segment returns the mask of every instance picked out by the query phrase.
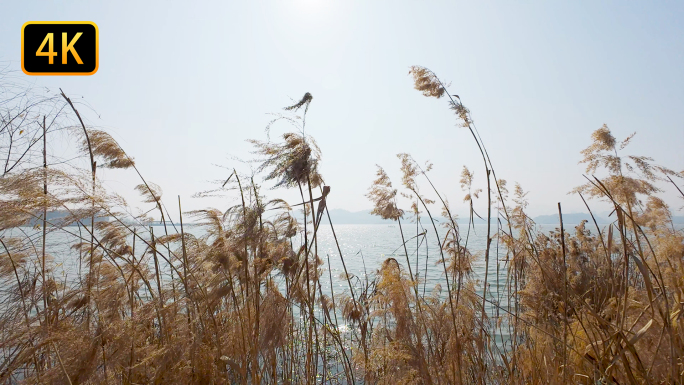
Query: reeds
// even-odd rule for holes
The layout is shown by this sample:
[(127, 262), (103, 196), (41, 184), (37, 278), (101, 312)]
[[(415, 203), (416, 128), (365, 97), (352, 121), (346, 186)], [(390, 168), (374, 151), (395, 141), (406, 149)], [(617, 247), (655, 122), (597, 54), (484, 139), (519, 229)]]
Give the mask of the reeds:
[[(432, 165), (421, 165), (408, 154), (399, 154), (402, 190), (395, 189), (382, 167), (368, 194), (375, 215), (398, 222), (397, 258), (388, 258), (366, 278), (351, 275), (335, 237), (344, 272), (345, 292), (334, 293), (332, 271), (319, 254), (318, 237), (333, 191), (320, 174), (321, 151), (305, 132), (306, 115), (313, 99), (309, 92), (277, 119), (293, 123), (297, 130), (283, 134), (281, 143), (253, 141), (258, 167), (253, 175), (234, 171), (212, 192), (232, 195), (237, 203), (226, 209), (211, 208), (183, 213), (178, 196), (178, 226), (172, 220), (160, 187), (144, 179), (131, 159), (108, 133), (86, 126), (69, 97), (2, 104), (2, 153), (5, 169), (0, 181), (0, 354), (0, 383), (210, 383), (547, 384), (630, 384), (681, 383), (684, 370), (684, 235), (672, 225), (670, 208), (654, 195), (663, 179), (675, 185), (682, 174), (653, 164), (651, 158), (621, 155), (631, 137), (619, 144), (605, 125), (595, 132), (582, 160), (587, 166), (587, 182), (574, 193), (603, 200), (614, 207), (614, 222), (605, 228), (583, 222), (568, 233), (559, 205), (559, 229), (548, 233), (538, 231), (526, 212), (526, 194), (517, 184), (510, 199), (505, 180), (498, 179), (469, 111), (429, 69), (412, 67), (416, 88), (429, 98), (447, 96), (459, 122), (480, 149), (487, 186), (485, 211), (476, 210), (482, 190), (475, 187), (476, 173), (464, 168), (460, 180), (469, 214), (468, 228), (461, 230), (450, 205), (428, 175)], [(138, 215), (117, 195), (104, 189), (98, 179), (97, 167), (132, 169), (141, 178), (136, 190), (143, 198), (143, 214)], [(47, 152), (46, 139), (70, 127), (86, 165), (76, 159), (67, 165)], [(47, 244), (57, 236), (73, 245), (67, 258), (86, 266), (60, 277), (60, 266)], [(299, 192), (300, 201), (292, 204), (263, 194), (260, 178)], [(471, 236), (476, 216), (488, 221), (485, 249), (472, 251)], [(419, 266), (418, 249), (429, 237), (437, 240), (439, 248)], [(443, 276), (426, 291), (428, 263), (438, 264)], [(506, 277), (506, 285), (488, 281), (490, 259)], [(204, 236), (196, 236), (187, 232), (188, 215), (202, 224)], [(486, 269), (482, 282), (472, 272), (475, 258), (484, 258)], [(165, 227), (156, 233), (144, 214), (153, 210)], [(29, 141), (17, 141), (20, 131), (41, 139), (42, 151)], [(415, 220), (415, 235), (405, 231), (402, 221)], [(412, 262), (408, 244), (416, 239), (416, 259)], [(331, 277), (330, 291), (321, 284), (323, 276)], [(47, 215), (56, 211), (67, 213), (58, 219)]]

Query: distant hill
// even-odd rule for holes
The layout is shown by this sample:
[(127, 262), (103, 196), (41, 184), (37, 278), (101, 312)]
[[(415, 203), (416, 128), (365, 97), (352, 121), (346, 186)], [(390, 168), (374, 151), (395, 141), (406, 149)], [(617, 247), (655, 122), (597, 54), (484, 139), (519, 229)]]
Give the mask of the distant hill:
[[(48, 222), (56, 225), (64, 220), (67, 220), (70, 215), (68, 211), (62, 210), (57, 211), (53, 211), (47, 212), (46, 218)], [(42, 225), (42, 218), (34, 218), (29, 221), (28, 226)], [(90, 218), (84, 218), (80, 221), (83, 225), (90, 226), (91, 222)], [(95, 222), (109, 221), (111, 219), (108, 217), (96, 217)], [(76, 226), (78, 223), (72, 223), (68, 226)]]
[[(591, 215), (587, 213), (571, 213), (569, 214), (563, 214), (563, 220), (564, 224), (579, 224), (582, 220), (586, 220), (591, 223), (593, 222)], [(553, 214), (549, 215), (543, 215), (532, 218), (538, 224), (559, 224), (559, 218), (558, 214)], [(594, 218), (598, 224), (608, 224), (613, 221), (596, 215), (595, 214)]]
[[(370, 210), (352, 212), (342, 209), (329, 209), (331, 219), (334, 224), (389, 224), (394, 223), (394, 221), (388, 220), (384, 220), (377, 216), (370, 214)], [(463, 224), (468, 223), (468, 218), (459, 217), (457, 222)], [(405, 216), (401, 223), (409, 223), (410, 219), (410, 215), (405, 215)], [(446, 218), (439, 216), (433, 218), (438, 222), (444, 222)], [(424, 222), (428, 220), (428, 216), (425, 214), (421, 214), (421, 221)], [(485, 223), (487, 222), (476, 217), (474, 223)], [(324, 223), (327, 223), (327, 219), (324, 215)], [(494, 218), (491, 222), (495, 222)]]
[[(334, 224), (390, 224), (395, 222), (388, 220), (384, 220), (377, 216), (370, 214), (370, 210), (352, 212), (342, 209), (334, 209), (329, 210), (331, 219)], [(564, 224), (579, 224), (582, 220), (586, 220), (590, 223), (594, 223), (589, 213), (570, 213), (568, 214), (563, 214), (563, 218)], [(559, 219), (558, 214), (550, 214), (537, 216), (533, 218), (534, 222), (538, 224), (559, 224)], [(608, 218), (598, 215), (594, 215), (594, 218), (599, 225), (605, 225), (613, 222), (615, 218)], [(684, 216), (676, 216), (672, 218), (675, 224), (684, 224)], [(457, 222), (461, 224), (468, 223), (468, 218), (459, 217)], [(474, 222), (477, 224), (486, 223), (486, 220), (475, 218)], [(435, 217), (437, 221), (442, 222), (446, 219), (442, 217)], [(323, 222), (328, 223), (327, 218), (325, 215)], [(427, 221), (427, 215), (422, 219)], [(493, 223), (497, 219), (492, 219)]]
[[(564, 224), (579, 224), (582, 220), (586, 220), (590, 223), (593, 223), (591, 215), (587, 213), (572, 213), (570, 214), (563, 214), (563, 218)], [(532, 219), (538, 224), (559, 224), (559, 219), (558, 214), (554, 214), (550, 215), (544, 215), (538, 216)], [(594, 218), (599, 225), (603, 225), (611, 223), (615, 220), (615, 216), (608, 218), (602, 216), (594, 215)], [(684, 216), (673, 216), (673, 224), (684, 224)]]
[[(353, 212), (341, 209), (333, 209), (329, 210), (331, 221), (332, 219), (333, 224), (389, 224), (394, 223), (394, 221), (388, 220), (384, 220), (377, 216), (370, 214), (370, 210)], [(327, 222), (327, 218), (324, 214), (324, 223)]]
[[(353, 212), (342, 209), (331, 209), (329, 211), (333, 224), (392, 224), (396, 222), (389, 220), (384, 220), (376, 215), (371, 215), (369, 210)], [(579, 224), (583, 220), (593, 223), (591, 215), (587, 213), (571, 213), (563, 215), (564, 224), (573, 225)], [(534, 222), (541, 225), (559, 225), (559, 220), (557, 212), (556, 214), (542, 215), (533, 218)], [(53, 223), (58, 223), (65, 219), (70, 215), (65, 211), (53, 211), (47, 213), (47, 220)], [(615, 217), (607, 218), (596, 214), (594, 217), (599, 225), (605, 225), (614, 221)], [(684, 216), (674, 216), (673, 219), (674, 224), (684, 224)], [(33, 219), (29, 222), (29, 226), (33, 226), (42, 223), (42, 219)], [(469, 218), (459, 217), (457, 221), (460, 224), (467, 224)], [(110, 221), (110, 217), (98, 217), (94, 221)], [(475, 218), (473, 223), (480, 224), (486, 223), (484, 219)], [(90, 218), (85, 218), (81, 221), (85, 225), (90, 225)], [(444, 217), (439, 216), (434, 219), (440, 223), (445, 221)], [(158, 226), (162, 225), (160, 222), (156, 221), (147, 225)], [(410, 223), (410, 216), (405, 216), (403, 222)], [(323, 215), (323, 223), (328, 224), (327, 216)], [(423, 223), (428, 220), (427, 216), (422, 216)], [(168, 221), (166, 226), (173, 226), (172, 222)], [(195, 223), (189, 222), (183, 224), (190, 226)], [(492, 218), (492, 223), (496, 223), (496, 218)], [(180, 226), (179, 222), (174, 225)], [(126, 224), (135, 224), (131, 222)]]

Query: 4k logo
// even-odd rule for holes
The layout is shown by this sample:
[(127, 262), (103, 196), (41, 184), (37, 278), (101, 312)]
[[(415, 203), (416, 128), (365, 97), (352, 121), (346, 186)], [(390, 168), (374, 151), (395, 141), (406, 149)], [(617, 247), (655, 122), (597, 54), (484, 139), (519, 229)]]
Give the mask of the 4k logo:
[(89, 22), (54, 22), (37, 21), (25, 23), (22, 28), (22, 42), (21, 49), (22, 71), (28, 75), (91, 75), (98, 71), (98, 29), (95, 23)]

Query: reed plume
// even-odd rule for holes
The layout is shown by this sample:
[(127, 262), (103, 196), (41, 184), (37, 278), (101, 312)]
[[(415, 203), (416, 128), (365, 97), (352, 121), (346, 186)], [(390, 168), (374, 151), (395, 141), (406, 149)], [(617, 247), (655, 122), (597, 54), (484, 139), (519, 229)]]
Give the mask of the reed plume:
[[(306, 115), (314, 98), (308, 93), (276, 119), (295, 124), (296, 131), (283, 134), (279, 142), (253, 140), (255, 171), (220, 176), (217, 188), (199, 196), (226, 194), (234, 200), (226, 207), (184, 211), (168, 210), (161, 187), (144, 179), (135, 162), (108, 133), (88, 126), (69, 97), (4, 99), (0, 106), (0, 158), (5, 165), (0, 180), (0, 370), (0, 383), (236, 383), (301, 384), (305, 383), (508, 384), (628, 384), (682, 383), (684, 348), (684, 236), (673, 221), (671, 204), (656, 195), (667, 181), (681, 192), (678, 183), (684, 174), (656, 164), (652, 158), (624, 153), (635, 135), (618, 142), (606, 125), (595, 131), (579, 162), (587, 166), (587, 183), (574, 190), (592, 214), (592, 222), (565, 225), (559, 205), (559, 229), (542, 232), (527, 213), (530, 204), (526, 190), (496, 177), (492, 163), (467, 108), (429, 68), (411, 67), (415, 88), (427, 97), (447, 97), (459, 124), (469, 131), (481, 153), (488, 190), (478, 187), (475, 172), (463, 166), (459, 181), (469, 218), (466, 229), (430, 174), (431, 164), (418, 163), (407, 152), (397, 155), (401, 182), (396, 189), (381, 166), (366, 195), (373, 206), (372, 214), (398, 223), (397, 250), (361, 277), (346, 270), (351, 257), (365, 257), (344, 255), (327, 209), (336, 190), (322, 184), (321, 151), (312, 137), (305, 135)], [(101, 181), (97, 168), (118, 168), (141, 179), (133, 190), (142, 196), (140, 209), (133, 207)], [(343, 271), (344, 290), (337, 290), (329, 260), (318, 247), (326, 215)], [(46, 138), (71, 130), (78, 151), (70, 161), (49, 152)], [(602, 200), (612, 206), (611, 223), (600, 228), (585, 197)], [(477, 218), (487, 221), (485, 246), (475, 249), (473, 239)], [(271, 197), (283, 188), (297, 188), (301, 200), (295, 203)], [(485, 265), (484, 277), (475, 272), (480, 259)], [(402, 221), (415, 220), (415, 235)], [(428, 274), (430, 264), (438, 266), (439, 276)], [(480, 207), (487, 193), (486, 213)], [(153, 214), (161, 227), (151, 226)], [(322, 283), (330, 276), (330, 290)], [(269, 191), (261, 183), (275, 185)]]

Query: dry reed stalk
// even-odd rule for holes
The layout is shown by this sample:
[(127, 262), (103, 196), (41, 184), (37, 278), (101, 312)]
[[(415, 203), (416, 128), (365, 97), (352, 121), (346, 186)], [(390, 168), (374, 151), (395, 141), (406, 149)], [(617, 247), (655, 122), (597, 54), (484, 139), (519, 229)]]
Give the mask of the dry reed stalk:
[[(592, 179), (580, 193), (605, 200), (614, 206), (619, 220), (602, 233), (584, 197), (599, 236), (595, 236), (581, 224), (567, 235), (559, 203), (560, 232), (538, 233), (525, 213), (524, 191), (516, 189), (516, 207), (509, 213), (504, 181), (497, 179), (486, 148), (479, 147), (488, 173), (488, 235), (484, 256), (488, 267), (489, 253), (496, 253), (498, 283), (500, 251), (511, 264), (504, 290), (478, 286), (470, 275), (469, 238), (476, 214), (472, 198), (465, 244), (450, 208), (424, 170), (406, 162), (410, 178), (422, 174), (440, 201), (447, 220), (445, 238), (439, 237), (429, 200), (412, 184), (416, 222), (416, 266), (413, 272), (401, 219), (397, 218), (408, 274), (392, 258), (374, 275), (350, 276), (326, 203), (326, 190), (315, 200), (312, 189), (323, 184), (317, 169), (320, 154), (312, 139), (304, 136), (305, 113), (298, 133), (284, 135), (284, 144), (252, 142), (266, 159), (259, 171), (282, 186), (299, 187), (305, 218), (303, 240), (296, 241), (297, 230), (285, 204), (278, 208), (288, 220), (272, 218), (252, 174), (251, 186), (243, 186), (235, 169), (223, 186), (235, 181), (242, 203), (227, 211), (205, 211), (216, 227), (204, 238), (185, 232), (179, 196), (180, 236), (169, 233), (165, 218), (171, 218), (156, 187), (146, 182), (131, 160), (105, 132), (87, 129), (70, 100), (62, 93), (84, 132), (82, 150), (90, 153), (89, 173), (67, 172), (49, 162), (46, 143), (47, 118), (43, 115), (43, 152), (42, 165), (28, 163), (25, 175), (17, 172), (25, 164), (6, 161), (0, 189), (0, 228), (30, 221), (42, 223), (42, 231), (35, 234), (19, 227), (19, 237), (0, 239), (8, 257), (0, 266), (2, 277), (18, 285), (11, 287), (0, 318), (0, 346), (8, 358), (0, 365), (0, 383), (21, 372), (27, 382), (104, 382), (115, 377), (124, 383), (174, 382), (311, 383), (319, 376), (331, 383), (356, 383), (357, 377), (367, 383), (565, 383), (680, 383), (677, 358), (683, 355), (681, 309), (684, 237), (674, 229), (665, 229), (670, 209), (653, 198), (651, 169), (662, 172), (673, 185), (676, 174), (654, 168), (645, 157), (629, 157), (642, 174), (639, 178), (617, 167), (616, 142), (606, 127), (596, 131), (592, 147), (582, 152), (589, 167), (606, 167), (609, 177)], [(100, 188), (95, 177), (96, 157), (104, 158), (103, 167), (134, 168), (142, 182), (138, 190), (161, 216), (165, 235), (157, 239), (151, 227), (148, 240), (129, 222), (140, 223), (123, 202)], [(323, 292), (318, 254), (319, 231), (323, 213), (328, 217), (351, 297), (342, 300), (342, 314), (352, 327), (349, 340), (339, 332), (333, 278), (328, 257), (331, 299)], [(428, 255), (422, 296), (419, 292), (419, 209), (422, 205), (432, 225), (439, 245), (448, 294), (426, 294)], [(77, 243), (78, 254), (90, 253), (86, 281), (58, 279), (46, 245), (47, 227)], [(415, 86), (431, 97), (443, 96), (446, 90), (433, 73), (424, 70)], [(449, 102), (480, 147), (482, 139), (458, 97)], [(492, 198), (497, 192), (497, 245), (492, 245)], [(49, 222), (47, 216), (56, 206), (69, 213), (69, 220)], [(309, 93), (290, 109), (307, 111), (312, 98)], [(136, 257), (136, 243), (141, 243), (153, 260)], [(507, 326), (513, 341), (508, 346), (498, 346)], [(95, 224), (96, 212), (113, 218), (109, 224)], [(485, 320), (485, 304), (498, 316)], [(158, 258), (167, 262), (171, 273), (165, 275)], [(649, 196), (649, 203), (640, 206), (635, 198)], [(79, 232), (65, 227), (70, 222), (79, 225)]]
[(558, 202), (558, 209), (560, 225), (560, 235), (562, 248), (563, 262), (563, 270), (562, 268), (564, 290), (563, 299), (564, 328), (563, 335), (563, 382), (567, 382), (567, 363), (568, 359), (567, 354), (568, 317), (567, 316), (568, 299), (567, 290), (568, 285), (567, 280), (567, 265), (566, 258), (565, 233), (563, 223), (562, 211), (560, 202)]
[(49, 310), (47, 302), (46, 267), (46, 243), (47, 211), (47, 196), (48, 192), (47, 169), (47, 140), (46, 142), (47, 135), (46, 118), (43, 116), (43, 162), (44, 176), (43, 191), (46, 201), (43, 207), (42, 236), (41, 255), (42, 253), (41, 264), (41, 269), (43, 292), (43, 304), (45, 315), (45, 322), (46, 332), (49, 332)]
[[(96, 164), (93, 153), (92, 145), (85, 125), (78, 111), (75, 107), (72, 102), (64, 93), (60, 88), (61, 95), (68, 103), (76, 115), (80, 123), (83, 130), (87, 145), (88, 153), (89, 153), (92, 178), (92, 194), (95, 195), (96, 177)], [(90, 257), (89, 266), (89, 273), (87, 281), (88, 282), (87, 293), (88, 308), (87, 317), (87, 324), (89, 328), (91, 314), (90, 313), (90, 305), (89, 303), (91, 295), (91, 284), (93, 268), (93, 262), (92, 258), (94, 251), (94, 240), (91, 234), (90, 248), (89, 253)], [(92, 234), (94, 233), (95, 219), (94, 209), (95, 204), (94, 199), (92, 203), (93, 214), (91, 217)]]

